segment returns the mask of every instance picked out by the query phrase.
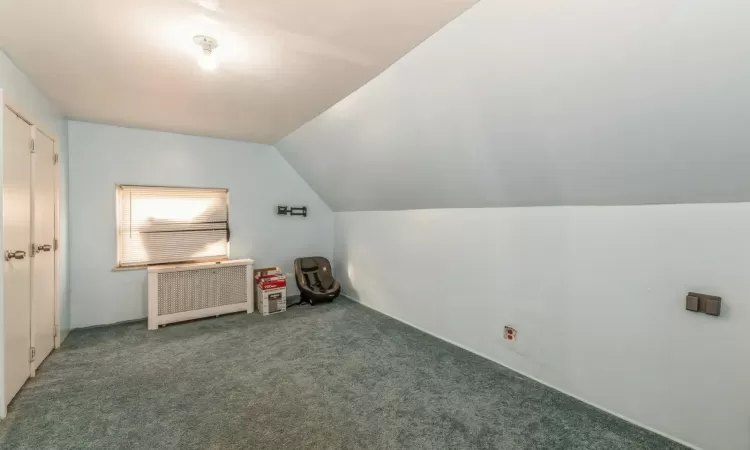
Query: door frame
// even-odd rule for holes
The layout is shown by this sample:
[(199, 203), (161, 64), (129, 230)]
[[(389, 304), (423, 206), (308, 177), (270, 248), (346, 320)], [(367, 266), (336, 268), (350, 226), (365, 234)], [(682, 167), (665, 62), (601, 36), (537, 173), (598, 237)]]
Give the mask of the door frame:
[[(60, 274), (61, 259), (60, 236), (60, 202), (61, 166), (59, 159), (60, 140), (56, 133), (51, 132), (49, 127), (37, 120), (20, 106), (14, 102), (3, 92), (0, 102), (32, 126), (32, 137), (36, 138), (37, 131), (43, 133), (53, 141), (53, 151), (58, 159), (54, 166), (54, 238), (58, 245), (54, 252), (54, 324), (55, 328), (54, 349), (58, 349), (61, 344), (61, 308), (60, 304), (63, 286)], [(32, 347), (35, 347), (33, 315), (30, 330)], [(34, 377), (36, 374), (31, 361), (29, 363), (30, 377)], [(0, 305), (4, 308), (4, 298)], [(4, 409), (5, 400), (3, 400), (2, 409)], [(1, 418), (5, 414), (0, 414)]]

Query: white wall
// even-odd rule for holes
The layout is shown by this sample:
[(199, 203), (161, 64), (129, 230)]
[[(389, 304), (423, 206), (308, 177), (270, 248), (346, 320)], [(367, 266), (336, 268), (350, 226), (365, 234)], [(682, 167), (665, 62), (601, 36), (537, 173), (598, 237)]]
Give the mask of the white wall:
[[(750, 203), (700, 205), (457, 209), (335, 213), (335, 274), (341, 279), (344, 292), (369, 306), (620, 415), (707, 450), (747, 450), (750, 446), (750, 276)], [(685, 311), (685, 294), (690, 291), (719, 295), (724, 301), (720, 318)], [(504, 324), (518, 329), (518, 341), (512, 344), (502, 339)]]
[[(331, 258), (332, 247), (333, 217), (329, 209), (272, 146), (75, 122), (70, 122), (70, 194), (72, 325), (78, 327), (110, 323), (147, 317), (146, 270), (113, 272), (116, 262), (115, 211), (115, 184), (123, 184), (229, 188), (230, 194), (231, 258), (253, 258), (259, 266), (279, 265), (290, 273), (294, 257), (318, 254)], [(277, 216), (275, 210), (277, 204), (296, 206), (306, 205), (310, 210), (307, 218)], [(293, 282), (289, 286), (290, 295), (297, 292)]]
[[(48, 132), (55, 134), (59, 140), (60, 186), (60, 265), (61, 290), (60, 295), (60, 314), (61, 340), (66, 337), (70, 329), (70, 306), (68, 290), (68, 261), (68, 216), (67, 212), (68, 198), (68, 151), (66, 122), (62, 114), (33, 83), (24, 73), (17, 68), (6, 54), (0, 50), (0, 109), (5, 102), (11, 103)], [(3, 274), (0, 270), (0, 386), (4, 386), (4, 346), (2, 329), (4, 325), (3, 313), (4, 309), (2, 298), (3, 287), (2, 282)], [(0, 185), (2, 185), (2, 132), (3, 122), (0, 120)], [(4, 390), (0, 390), (0, 405), (4, 405)], [(2, 242), (2, 227), (0, 218), (0, 242)], [(3, 198), (0, 194), (0, 205)], [(0, 119), (4, 113), (0, 112)]]
[[(708, 450), (747, 450), (750, 446), (750, 276), (750, 204), (694, 204), (750, 201), (750, 129), (747, 125), (750, 85), (750, 3), (745, 0), (684, 0), (603, 2), (598, 0), (482, 0), (365, 86), (277, 143), (278, 150), (335, 211), (406, 211), (336, 213), (335, 266), (348, 292), (368, 305), (448, 339), (616, 413)], [(684, 312), (684, 295), (692, 289), (725, 297), (724, 315), (718, 318)], [(687, 203), (683, 206), (545, 207), (522, 209), (421, 209), (513, 206), (658, 204)], [(510, 346), (501, 339), (505, 323), (519, 328), (519, 342)]]
[(573, 0), (482, 0), (365, 86), (279, 142), (276, 147), (335, 211), (504, 206), (680, 203), (750, 201), (748, 106), (750, 98), (750, 3), (746, 0)]

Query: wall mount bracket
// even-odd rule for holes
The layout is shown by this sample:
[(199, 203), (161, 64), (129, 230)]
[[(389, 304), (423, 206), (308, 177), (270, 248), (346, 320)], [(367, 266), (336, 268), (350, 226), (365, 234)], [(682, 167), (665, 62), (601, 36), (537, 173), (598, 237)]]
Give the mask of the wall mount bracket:
[(307, 217), (307, 206), (297, 207), (291, 207), (278, 205), (277, 210), (277, 214), (280, 215), (298, 216)]

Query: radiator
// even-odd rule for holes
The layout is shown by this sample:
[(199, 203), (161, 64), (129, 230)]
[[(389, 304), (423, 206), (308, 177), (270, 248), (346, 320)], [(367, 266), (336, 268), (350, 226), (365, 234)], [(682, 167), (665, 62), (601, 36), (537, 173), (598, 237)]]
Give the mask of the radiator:
[(253, 312), (253, 261), (248, 259), (209, 263), (196, 263), (148, 267), (148, 330), (154, 330), (165, 324), (242, 311)]

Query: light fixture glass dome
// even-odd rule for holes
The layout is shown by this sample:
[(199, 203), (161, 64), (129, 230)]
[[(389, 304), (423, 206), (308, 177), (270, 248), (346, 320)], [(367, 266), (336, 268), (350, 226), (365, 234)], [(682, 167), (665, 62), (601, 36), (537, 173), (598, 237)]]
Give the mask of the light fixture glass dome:
[(211, 50), (203, 51), (203, 54), (199, 57), (198, 62), (201, 68), (207, 71), (212, 71), (216, 69), (218, 65), (218, 62), (215, 56), (213, 56)]
[(193, 39), (195, 44), (199, 45), (201, 48), (201, 53), (199, 56), (198, 62), (201, 68), (207, 71), (212, 71), (216, 69), (218, 65), (218, 61), (215, 55), (213, 55), (213, 50), (218, 47), (218, 42), (216, 39), (209, 36), (197, 35)]

